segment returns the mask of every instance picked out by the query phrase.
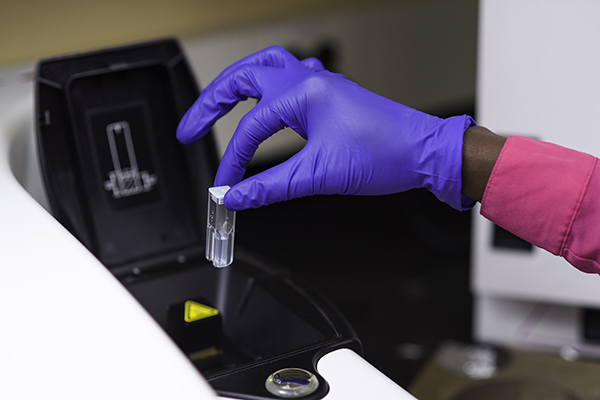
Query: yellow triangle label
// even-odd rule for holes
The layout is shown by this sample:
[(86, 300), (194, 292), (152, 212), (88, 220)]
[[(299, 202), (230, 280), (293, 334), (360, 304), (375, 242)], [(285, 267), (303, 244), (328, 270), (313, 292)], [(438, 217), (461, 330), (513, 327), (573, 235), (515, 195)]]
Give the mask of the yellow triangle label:
[(185, 322), (189, 323), (193, 322), (213, 316), (218, 315), (219, 311), (215, 308), (189, 300), (185, 302), (184, 311), (184, 318)]

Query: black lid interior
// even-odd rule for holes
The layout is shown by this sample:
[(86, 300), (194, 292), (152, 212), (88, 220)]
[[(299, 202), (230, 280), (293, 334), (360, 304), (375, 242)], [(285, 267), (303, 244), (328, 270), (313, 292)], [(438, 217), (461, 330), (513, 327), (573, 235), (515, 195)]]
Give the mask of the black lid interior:
[(206, 207), (206, 190), (212, 183), (217, 164), (215, 143), (210, 134), (194, 145), (184, 147), (176, 140), (175, 131), (180, 119), (200, 93), (180, 47), (174, 39), (154, 42), (39, 61), (36, 73), (36, 103), (38, 150), (52, 214), (97, 256), (107, 267), (116, 267), (132, 263), (141, 264), (156, 258), (172, 257), (201, 250), (204, 245), (204, 215)]

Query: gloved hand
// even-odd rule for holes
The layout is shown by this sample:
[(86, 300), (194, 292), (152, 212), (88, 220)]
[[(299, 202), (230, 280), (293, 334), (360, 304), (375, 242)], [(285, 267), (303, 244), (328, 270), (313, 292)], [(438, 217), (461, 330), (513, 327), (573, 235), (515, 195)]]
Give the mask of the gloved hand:
[[(470, 207), (474, 201), (461, 195), (462, 144), (464, 131), (475, 122), (466, 116), (442, 119), (425, 114), (375, 94), (348, 80), (344, 76), (326, 71), (317, 59), (298, 60), (281, 47), (273, 46), (246, 57), (226, 69), (202, 91), (199, 98), (182, 119), (177, 130), (177, 138), (184, 144), (192, 143), (207, 133), (217, 119), (229, 111), (238, 101), (253, 98), (259, 99), (258, 104), (242, 118), (222, 158), (214, 185), (231, 185), (224, 199), (226, 208), (233, 210), (253, 208), (300, 197), (321, 194), (381, 195), (424, 187), (434, 193), (439, 199), (460, 210)], [(259, 174), (242, 180), (247, 166), (260, 143), (287, 125), (308, 141), (303, 149), (285, 162)]]

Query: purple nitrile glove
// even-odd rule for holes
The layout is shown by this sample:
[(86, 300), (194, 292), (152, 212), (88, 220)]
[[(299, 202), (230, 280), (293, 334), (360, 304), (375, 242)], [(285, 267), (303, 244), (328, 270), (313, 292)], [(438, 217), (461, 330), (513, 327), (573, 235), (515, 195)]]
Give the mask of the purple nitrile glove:
[[(461, 194), (461, 177), (463, 134), (474, 122), (469, 116), (442, 119), (425, 114), (375, 94), (348, 80), (344, 76), (324, 70), (320, 62), (314, 59), (300, 61), (281, 47), (273, 46), (246, 57), (226, 69), (202, 91), (199, 98), (182, 119), (177, 130), (177, 137), (184, 144), (195, 142), (208, 132), (217, 119), (229, 111), (238, 101), (253, 98), (259, 99), (258, 104), (242, 118), (222, 158), (215, 180), (215, 186), (231, 185), (224, 199), (226, 207), (231, 210), (254, 208), (299, 197), (322, 194), (382, 195), (425, 187), (440, 199), (460, 211), (469, 208), (474, 202)], [(283, 163), (242, 181), (247, 166), (260, 143), (287, 125), (308, 141), (303, 149)]]

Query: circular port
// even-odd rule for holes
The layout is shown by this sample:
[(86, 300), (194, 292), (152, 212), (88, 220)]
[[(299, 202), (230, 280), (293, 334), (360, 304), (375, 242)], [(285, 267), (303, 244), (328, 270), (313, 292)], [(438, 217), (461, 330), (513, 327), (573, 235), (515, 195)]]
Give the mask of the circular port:
[(286, 368), (277, 371), (270, 375), (266, 381), (265, 386), (270, 393), (281, 398), (297, 398), (311, 394), (318, 388), (319, 382), (316, 376), (310, 372), (303, 369), (295, 368)]

